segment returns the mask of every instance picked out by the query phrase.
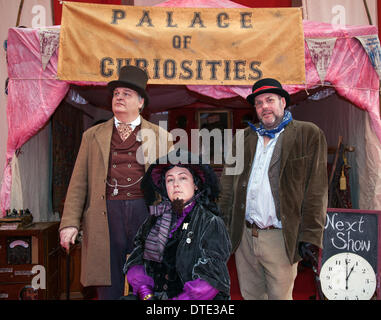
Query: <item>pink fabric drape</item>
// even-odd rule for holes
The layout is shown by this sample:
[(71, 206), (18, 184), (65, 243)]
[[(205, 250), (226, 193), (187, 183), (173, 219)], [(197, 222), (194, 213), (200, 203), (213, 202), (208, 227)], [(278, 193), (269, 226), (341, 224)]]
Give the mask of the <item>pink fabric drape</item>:
[(37, 31), (30, 29), (22, 29), (10, 28), (8, 35), (8, 46), (7, 50), (8, 64), (8, 77), (9, 75), (7, 110), (8, 128), (8, 134), (6, 160), (0, 196), (0, 200), (1, 210), (3, 214), (10, 205), (11, 177), (11, 161), (14, 155), (15, 151), (19, 148), (42, 128), (47, 122), (69, 89), (69, 84), (56, 80), (56, 70), (58, 58), (57, 51), (55, 52), (45, 70), (43, 72), (41, 65), (40, 43)]

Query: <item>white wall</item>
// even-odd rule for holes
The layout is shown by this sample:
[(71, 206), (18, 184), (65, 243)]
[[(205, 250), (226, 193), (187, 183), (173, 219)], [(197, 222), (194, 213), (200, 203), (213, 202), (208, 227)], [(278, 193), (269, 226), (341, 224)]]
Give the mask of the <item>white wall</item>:
[[(363, 1), (359, 0), (303, 0), (303, 16), (305, 20), (322, 22), (345, 25), (368, 25), (369, 23), (365, 7)], [(372, 25), (377, 25), (377, 0), (366, 0), (372, 21)]]
[(165, 2), (165, 0), (134, 0), (134, 5), (137, 6), (153, 6), (159, 3)]

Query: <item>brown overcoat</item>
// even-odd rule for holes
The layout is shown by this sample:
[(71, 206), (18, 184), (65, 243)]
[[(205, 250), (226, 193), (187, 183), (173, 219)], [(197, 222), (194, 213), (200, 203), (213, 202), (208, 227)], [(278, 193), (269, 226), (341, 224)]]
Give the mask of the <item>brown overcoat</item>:
[[(80, 280), (83, 286), (100, 286), (111, 285), (110, 272), (110, 254), (109, 233), (105, 195), (111, 139), (114, 123), (114, 117), (106, 122), (90, 128), (84, 132), (67, 193), (61, 222), (60, 229), (71, 226), (83, 230), (81, 261), (81, 275)], [(141, 130), (137, 137), (141, 142), (144, 154), (145, 170), (147, 170), (150, 164), (159, 157), (164, 156), (172, 146), (172, 142), (167, 131), (141, 118)]]
[[(278, 218), (282, 224), (282, 230), (287, 254), (291, 264), (301, 260), (297, 249), (298, 243), (302, 241), (311, 243), (321, 248), (325, 221), (328, 197), (327, 154), (327, 146), (324, 134), (317, 126), (311, 123), (293, 120), (285, 128), (278, 140), (269, 167), (269, 178)], [(243, 171), (237, 175), (226, 175), (226, 166), (221, 178), (222, 192), (218, 202), (232, 242), (233, 252), (237, 249), (241, 240), (244, 228), (247, 187), (255, 154), (258, 138), (257, 133), (249, 127), (244, 130), (244, 149), (239, 151), (244, 151), (244, 164)], [(233, 157), (235, 154), (235, 143), (233, 143)]]

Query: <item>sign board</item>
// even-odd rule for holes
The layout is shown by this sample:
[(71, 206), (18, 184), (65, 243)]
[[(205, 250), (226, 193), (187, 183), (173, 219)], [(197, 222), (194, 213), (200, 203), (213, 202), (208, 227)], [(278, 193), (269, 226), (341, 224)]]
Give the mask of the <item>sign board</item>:
[(377, 299), (380, 299), (380, 288), (379, 288), (381, 268), (380, 264), (381, 254), (381, 211), (342, 209), (334, 209), (328, 209), (323, 239), (323, 250), (321, 250), (319, 260), (319, 271), (324, 263), (333, 255), (344, 252), (351, 252), (359, 255), (366, 259), (373, 268), (376, 274), (377, 284)]
[(107, 82), (117, 79), (120, 68), (128, 64), (136, 65), (147, 70), (149, 77), (149, 84), (251, 85), (260, 78), (271, 77), (278, 79), (282, 84), (305, 84), (305, 50), (301, 8), (176, 8), (105, 5), (71, 2), (64, 2), (60, 38), (57, 76), (60, 80), (73, 81)]

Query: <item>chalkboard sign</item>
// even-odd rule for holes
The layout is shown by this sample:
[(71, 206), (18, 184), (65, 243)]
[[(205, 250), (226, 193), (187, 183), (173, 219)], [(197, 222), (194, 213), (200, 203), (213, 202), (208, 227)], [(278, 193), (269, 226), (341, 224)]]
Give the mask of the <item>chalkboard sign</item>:
[(366, 259), (373, 268), (376, 274), (377, 284), (377, 300), (381, 299), (381, 292), (379, 284), (381, 280), (381, 211), (342, 209), (328, 208), (327, 215), (323, 238), (323, 250), (320, 250), (318, 268), (320, 273), (322, 265), (332, 256), (339, 253), (348, 252), (357, 254)]
[(327, 215), (324, 233), (323, 244), (323, 248), (321, 262), (322, 264), (330, 257), (335, 254), (343, 252), (353, 252), (365, 258), (371, 265), (376, 273), (378, 269), (378, 215), (360, 212), (347, 212), (329, 211)]

